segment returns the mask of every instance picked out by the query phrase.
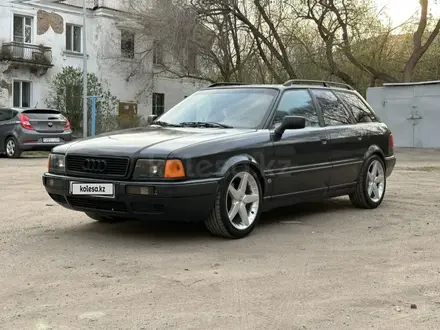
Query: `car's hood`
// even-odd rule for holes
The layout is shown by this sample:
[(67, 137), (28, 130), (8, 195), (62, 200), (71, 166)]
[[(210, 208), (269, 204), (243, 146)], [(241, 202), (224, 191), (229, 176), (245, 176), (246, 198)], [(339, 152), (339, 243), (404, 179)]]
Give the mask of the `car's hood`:
[(57, 148), (54, 152), (66, 152), (69, 154), (75, 154), (99, 156), (136, 156), (140, 155), (159, 156), (167, 156), (170, 152), (203, 142), (227, 138), (255, 131), (256, 130), (242, 129), (204, 128), (178, 128), (146, 127), (119, 131), (79, 140)]

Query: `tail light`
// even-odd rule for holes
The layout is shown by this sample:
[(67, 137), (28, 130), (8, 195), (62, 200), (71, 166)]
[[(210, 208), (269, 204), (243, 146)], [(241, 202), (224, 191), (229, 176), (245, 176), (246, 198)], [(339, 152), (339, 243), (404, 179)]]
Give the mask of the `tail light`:
[(390, 134), (389, 139), (389, 144), (391, 149), (394, 149), (394, 139), (392, 134)]
[(67, 130), (71, 130), (71, 126), (69, 121), (66, 117), (66, 121), (65, 128), (63, 129)]
[(28, 117), (24, 114), (20, 114), (20, 123), (23, 128), (30, 130), (34, 130), (33, 126), (32, 126)]

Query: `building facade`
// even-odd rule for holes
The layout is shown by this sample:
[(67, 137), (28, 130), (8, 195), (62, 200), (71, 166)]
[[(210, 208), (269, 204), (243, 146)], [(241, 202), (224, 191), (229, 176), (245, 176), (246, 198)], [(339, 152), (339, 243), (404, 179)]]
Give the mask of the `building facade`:
[[(54, 76), (65, 67), (83, 68), (83, 38), (86, 38), (88, 72), (94, 73), (103, 84), (120, 102), (120, 110), (134, 105), (139, 115), (160, 114), (208, 83), (200, 80), (170, 76), (161, 66), (166, 55), (161, 48), (155, 47), (155, 35), (138, 35), (122, 18), (128, 13), (123, 7), (125, 1), (103, 0), (87, 0), (86, 33), (83, 26), (82, 0), (55, 1), (51, 0), (2, 0), (0, 7), (0, 42), (1, 46), (0, 59), (0, 106), (33, 107), (44, 107)], [(146, 44), (151, 44), (151, 52), (145, 52)], [(195, 58), (191, 60), (196, 65)]]

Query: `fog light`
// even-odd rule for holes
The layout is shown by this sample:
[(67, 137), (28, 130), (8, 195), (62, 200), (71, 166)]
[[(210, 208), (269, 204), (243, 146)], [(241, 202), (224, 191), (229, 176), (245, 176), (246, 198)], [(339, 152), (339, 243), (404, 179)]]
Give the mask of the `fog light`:
[(130, 194), (139, 195), (155, 195), (156, 193), (156, 192), (154, 187), (138, 186), (126, 186), (126, 193)]
[(64, 186), (64, 181), (58, 179), (48, 178), (46, 180), (46, 186), (53, 188), (60, 189), (62, 189)]

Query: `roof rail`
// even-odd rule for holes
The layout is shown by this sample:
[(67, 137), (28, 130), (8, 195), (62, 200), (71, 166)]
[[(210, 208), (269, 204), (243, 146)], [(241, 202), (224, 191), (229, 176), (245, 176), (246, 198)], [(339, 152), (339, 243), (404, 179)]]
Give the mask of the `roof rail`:
[(244, 83), (228, 82), (217, 82), (219, 83), (214, 83), (207, 87), (209, 88), (213, 87), (226, 86), (243, 85), (247, 85)]
[(331, 87), (331, 85), (337, 86), (344, 87), (350, 90), (354, 90), (354, 88), (348, 84), (336, 82), (327, 81), (317, 80), (309, 80), (295, 79), (291, 79), (293, 80), (289, 80), (282, 85), (285, 86), (291, 86), (291, 85), (304, 83), (311, 84), (321, 84), (326, 87)]

